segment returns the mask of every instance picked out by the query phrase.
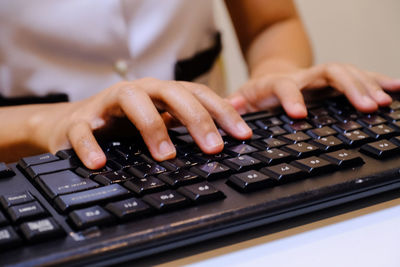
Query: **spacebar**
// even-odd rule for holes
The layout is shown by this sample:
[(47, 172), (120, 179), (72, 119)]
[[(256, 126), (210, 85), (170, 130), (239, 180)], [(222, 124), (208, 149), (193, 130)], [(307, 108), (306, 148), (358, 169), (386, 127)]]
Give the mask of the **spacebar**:
[(64, 212), (73, 209), (92, 205), (93, 204), (101, 202), (119, 198), (129, 194), (128, 190), (118, 184), (113, 184), (99, 188), (98, 188), (76, 193), (65, 195), (60, 196), (55, 199), (55, 203), (59, 210)]

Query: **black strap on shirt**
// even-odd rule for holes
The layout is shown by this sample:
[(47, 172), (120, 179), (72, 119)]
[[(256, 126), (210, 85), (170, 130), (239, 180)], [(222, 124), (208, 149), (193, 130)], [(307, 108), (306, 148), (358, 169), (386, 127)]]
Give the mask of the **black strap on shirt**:
[(186, 81), (192, 81), (196, 78), (204, 74), (210, 70), (222, 49), (221, 34), (216, 32), (215, 36), (215, 40), (214, 44), (211, 48), (201, 51), (197, 53), (191, 58), (178, 61), (175, 65), (175, 80)]
[(0, 106), (13, 106), (17, 105), (36, 104), (53, 103), (64, 102), (68, 102), (68, 95), (62, 93), (59, 93), (55, 94), (49, 94), (45, 96), (33, 96), (11, 97), (4, 97), (0, 95)]

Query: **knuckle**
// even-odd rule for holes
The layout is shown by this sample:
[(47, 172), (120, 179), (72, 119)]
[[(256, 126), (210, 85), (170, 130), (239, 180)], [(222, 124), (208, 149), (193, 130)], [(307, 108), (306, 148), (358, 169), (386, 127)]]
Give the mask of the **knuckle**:
[(144, 119), (142, 119), (139, 126), (141, 131), (143, 132), (150, 133), (154, 133), (158, 132), (163, 131), (165, 127), (162, 118), (159, 116), (152, 116), (152, 117)]
[(333, 76), (338, 74), (339, 73), (343, 72), (343, 66), (341, 64), (337, 63), (329, 63), (325, 65), (325, 72), (327, 76)]
[(197, 111), (197, 113), (193, 116), (193, 120), (190, 122), (194, 125), (201, 125), (213, 123), (212, 122), (211, 118), (208, 112), (204, 111)]
[(175, 98), (177, 96), (181, 96), (186, 93), (185, 92), (185, 91), (179, 83), (174, 81), (168, 81), (170, 82), (166, 82), (165, 85), (161, 91), (161, 96), (165, 99)]

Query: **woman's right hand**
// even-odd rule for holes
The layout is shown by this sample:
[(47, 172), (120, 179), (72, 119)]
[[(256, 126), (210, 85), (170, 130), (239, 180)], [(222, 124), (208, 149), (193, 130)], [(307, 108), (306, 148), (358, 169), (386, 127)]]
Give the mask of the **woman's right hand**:
[(92, 132), (110, 126), (115, 118), (127, 117), (132, 124), (138, 129), (153, 158), (160, 161), (175, 157), (176, 153), (160, 111), (166, 111), (174, 118), (187, 127), (189, 132), (201, 150), (207, 153), (219, 153), (223, 148), (223, 141), (213, 120), (226, 132), (237, 139), (246, 139), (252, 136), (251, 130), (232, 106), (225, 100), (216, 95), (212, 90), (203, 85), (188, 82), (168, 81), (163, 81), (151, 78), (145, 78), (130, 82), (126, 81), (118, 83), (87, 99), (78, 102), (44, 105), (36, 112), (32, 114), (29, 120), (29, 125), (32, 132), (30, 136), (31, 142), (54, 153), (60, 149), (73, 148), (83, 163), (90, 169), (97, 169), (103, 167), (106, 162), (106, 158)]

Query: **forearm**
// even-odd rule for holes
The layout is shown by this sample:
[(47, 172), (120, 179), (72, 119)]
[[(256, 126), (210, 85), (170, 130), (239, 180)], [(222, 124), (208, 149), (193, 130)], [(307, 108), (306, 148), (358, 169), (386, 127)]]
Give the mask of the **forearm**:
[(33, 136), (35, 131), (31, 128), (33, 118), (42, 105), (28, 105), (24, 106), (0, 107), (0, 120), (3, 126), (0, 131), (0, 161), (12, 162), (18, 160), (20, 157), (45, 151), (44, 147), (41, 147), (33, 142)]
[(299, 17), (293, 17), (276, 23), (264, 29), (251, 43), (245, 53), (246, 60), (248, 64), (250, 75), (254, 77), (271, 72), (290, 71), (298, 68), (311, 66), (313, 60), (311, 47)]
[(231, 16), (243, 53), (248, 64), (250, 74), (253, 77), (261, 72), (264, 74), (270, 72), (285, 71), (289, 71), (295, 68), (306, 67), (310, 65), (312, 61), (312, 53), (308, 38), (301, 21), (298, 15), (293, 1), (289, 0), (228, 0), (226, 5)]

